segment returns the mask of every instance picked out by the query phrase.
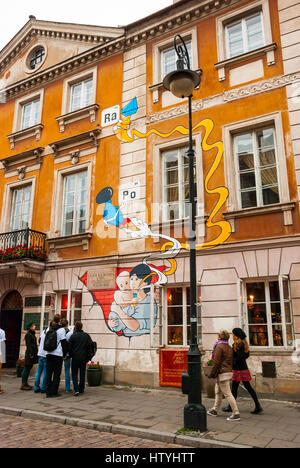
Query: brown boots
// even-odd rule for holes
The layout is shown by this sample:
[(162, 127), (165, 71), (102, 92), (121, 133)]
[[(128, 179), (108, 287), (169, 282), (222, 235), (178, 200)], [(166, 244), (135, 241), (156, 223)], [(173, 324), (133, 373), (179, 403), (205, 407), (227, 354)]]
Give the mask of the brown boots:
[(32, 390), (32, 387), (27, 384), (23, 384), (21, 387), (21, 390), (27, 391)]

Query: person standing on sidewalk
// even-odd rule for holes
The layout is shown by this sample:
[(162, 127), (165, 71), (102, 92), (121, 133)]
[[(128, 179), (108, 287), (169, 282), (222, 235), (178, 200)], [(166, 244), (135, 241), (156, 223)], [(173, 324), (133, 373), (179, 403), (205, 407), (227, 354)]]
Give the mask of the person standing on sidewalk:
[[(46, 393), (46, 352), (44, 349), (44, 342), (46, 334), (46, 330), (44, 330), (41, 335), (38, 353), (38, 366), (35, 378), (34, 391), (36, 393)], [(42, 383), (40, 388), (40, 383), (42, 377)]]
[(47, 398), (57, 397), (61, 396), (58, 392), (63, 361), (68, 353), (68, 346), (65, 331), (60, 325), (61, 315), (55, 315), (48, 329), (47, 328), (44, 344), (44, 349), (47, 353), (46, 362), (47, 386)]
[(30, 372), (34, 364), (38, 363), (38, 351), (37, 340), (35, 334), (36, 326), (34, 323), (30, 323), (27, 328), (27, 332), (25, 336), (26, 349), (25, 356), (25, 366), (22, 373), (22, 383), (21, 390), (27, 391), (32, 389), (32, 387), (28, 385), (28, 380)]
[[(263, 412), (263, 410), (260, 404), (256, 393), (250, 383), (252, 379), (251, 374), (248, 368), (246, 360), (250, 357), (249, 349), (249, 345), (246, 339), (246, 335), (244, 331), (240, 328), (236, 328), (232, 331), (233, 335), (233, 372), (232, 393), (236, 401), (237, 398), (239, 386), (241, 382), (252, 398), (255, 404), (255, 409), (250, 414), (259, 414)], [(225, 412), (231, 412), (231, 408), (230, 405), (222, 409)]]
[(4, 330), (0, 328), (0, 394), (3, 394), (4, 392), (1, 387), (1, 382), (2, 364), (6, 364), (6, 351), (5, 346), (6, 336)]
[[(68, 353), (65, 360), (64, 361), (65, 381), (65, 392), (70, 394), (71, 390), (71, 377), (70, 373), (71, 367), (71, 359), (69, 353)], [(69, 323), (68, 320), (63, 318), (61, 321), (61, 324), (65, 331), (66, 339), (68, 343), (72, 333), (68, 327)]]
[(215, 403), (213, 408), (207, 411), (208, 415), (216, 417), (221, 407), (223, 394), (224, 395), (232, 409), (233, 414), (226, 419), (229, 421), (239, 421), (241, 418), (236, 402), (231, 392), (230, 384), (232, 380), (233, 372), (232, 373), (233, 351), (228, 342), (230, 337), (229, 333), (223, 329), (219, 334), (218, 340), (214, 346), (212, 358), (213, 360), (213, 366), (209, 378), (216, 378), (215, 393)]
[[(90, 336), (82, 330), (83, 326), (82, 322), (76, 322), (74, 332), (70, 338), (69, 343), (69, 352), (72, 359), (72, 377), (74, 389), (74, 397), (84, 393), (85, 387), (85, 381), (86, 365), (89, 360), (89, 351), (92, 344), (92, 340)], [(80, 375), (79, 385), (78, 382), (78, 371)]]

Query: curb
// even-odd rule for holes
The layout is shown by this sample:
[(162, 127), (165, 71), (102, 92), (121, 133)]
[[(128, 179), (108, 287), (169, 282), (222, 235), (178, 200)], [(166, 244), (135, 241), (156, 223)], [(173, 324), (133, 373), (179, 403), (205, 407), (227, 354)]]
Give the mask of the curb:
[(185, 445), (196, 448), (240, 448), (249, 449), (254, 447), (249, 446), (214, 440), (173, 434), (173, 433), (155, 431), (132, 426), (127, 426), (77, 418), (56, 415), (28, 410), (6, 407), (0, 407), (0, 414), (16, 416), (33, 420), (47, 421), (62, 425), (75, 426), (87, 429), (116, 434), (120, 434), (161, 442), (179, 445)]

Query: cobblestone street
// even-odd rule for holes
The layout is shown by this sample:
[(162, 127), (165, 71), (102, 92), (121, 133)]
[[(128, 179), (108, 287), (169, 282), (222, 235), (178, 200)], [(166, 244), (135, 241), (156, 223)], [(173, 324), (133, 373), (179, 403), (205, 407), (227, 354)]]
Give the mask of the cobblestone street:
[(169, 449), (174, 448), (185, 448), (182, 446), (152, 441), (134, 437), (118, 434), (103, 433), (93, 430), (85, 429), (77, 427), (65, 426), (58, 424), (32, 420), (19, 417), (1, 415), (0, 422), (0, 448), (131, 448), (165, 448)]

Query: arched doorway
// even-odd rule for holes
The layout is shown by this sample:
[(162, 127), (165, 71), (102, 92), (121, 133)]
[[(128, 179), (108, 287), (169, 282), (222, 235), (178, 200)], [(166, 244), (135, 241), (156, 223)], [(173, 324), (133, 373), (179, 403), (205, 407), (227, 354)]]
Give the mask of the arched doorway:
[(12, 291), (6, 295), (3, 301), (1, 306), (0, 317), (0, 327), (5, 331), (6, 335), (6, 367), (15, 367), (17, 359), (18, 359), (20, 350), (20, 344), (22, 323), (23, 309), (23, 304), (21, 295), (16, 291)]

